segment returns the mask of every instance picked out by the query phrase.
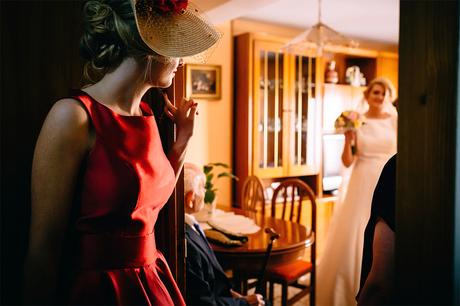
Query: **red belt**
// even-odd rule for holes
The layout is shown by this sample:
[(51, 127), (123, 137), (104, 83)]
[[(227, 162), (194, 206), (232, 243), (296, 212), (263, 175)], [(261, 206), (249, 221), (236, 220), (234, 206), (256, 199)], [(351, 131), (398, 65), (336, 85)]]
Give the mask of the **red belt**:
[(153, 263), (158, 258), (156, 247), (154, 234), (146, 236), (136, 237), (101, 235), (82, 235), (80, 241), (80, 251), (81, 249), (80, 260), (81, 268), (86, 269), (112, 269), (144, 266)]

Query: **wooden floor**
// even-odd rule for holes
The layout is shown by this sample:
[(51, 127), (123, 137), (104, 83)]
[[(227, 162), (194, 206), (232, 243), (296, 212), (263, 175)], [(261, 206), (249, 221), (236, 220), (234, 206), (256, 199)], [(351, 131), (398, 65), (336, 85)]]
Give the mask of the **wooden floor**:
[[(274, 302), (272, 306), (281, 306), (281, 285), (275, 284), (275, 287)], [(309, 299), (309, 295), (307, 295), (295, 303), (294, 306), (308, 306), (310, 302)], [(298, 291), (299, 293), (300, 289), (289, 287), (288, 290), (288, 298), (294, 296)], [(302, 279), (301, 278), (300, 283), (308, 283), (308, 279)], [(250, 290), (249, 290), (248, 294), (252, 294), (254, 293), (254, 289)]]
[[(275, 285), (275, 293), (274, 302), (272, 306), (280, 306), (281, 304), (281, 286), (276, 284)], [(309, 299), (309, 295), (307, 295), (295, 303), (294, 306), (308, 306), (310, 302)], [(289, 287), (288, 290), (288, 298), (291, 297), (301, 290), (300, 289)]]

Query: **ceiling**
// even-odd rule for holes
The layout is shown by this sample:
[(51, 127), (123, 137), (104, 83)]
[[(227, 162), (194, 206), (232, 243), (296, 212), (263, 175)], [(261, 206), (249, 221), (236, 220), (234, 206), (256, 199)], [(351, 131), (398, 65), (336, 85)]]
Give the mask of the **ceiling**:
[[(361, 39), (391, 44), (398, 44), (399, 30), (399, 0), (322, 0), (322, 22), (342, 33), (357, 39)], [(208, 17), (214, 22), (219, 23), (236, 18), (243, 18), (289, 26), (302, 30), (316, 23), (318, 16), (318, 0), (199, 0), (194, 2), (207, 12)]]

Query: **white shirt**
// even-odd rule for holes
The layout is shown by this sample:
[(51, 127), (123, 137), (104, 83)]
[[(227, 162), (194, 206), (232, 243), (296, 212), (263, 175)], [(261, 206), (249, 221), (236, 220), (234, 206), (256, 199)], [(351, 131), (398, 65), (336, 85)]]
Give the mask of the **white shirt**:
[(194, 216), (190, 214), (185, 213), (185, 217), (184, 219), (185, 223), (191, 227), (195, 232), (197, 231), (194, 225), (195, 224), (199, 224)]

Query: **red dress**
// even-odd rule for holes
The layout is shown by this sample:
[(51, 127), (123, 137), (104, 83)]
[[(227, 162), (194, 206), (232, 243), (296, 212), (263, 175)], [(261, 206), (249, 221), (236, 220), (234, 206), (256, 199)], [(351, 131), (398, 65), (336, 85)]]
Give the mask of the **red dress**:
[(82, 91), (78, 95), (73, 97), (83, 103), (91, 119), (91, 123), (96, 135), (94, 145), (87, 158), (83, 181), (80, 206), (77, 213), (75, 227), (77, 234), (77, 271), (70, 286), (70, 304), (139, 305), (186, 305), (170, 271), (165, 259), (155, 246), (154, 226), (160, 210), (170, 197), (175, 185), (175, 174), (163, 150), (159, 134), (152, 111), (146, 103), (140, 102), (145, 116), (125, 116), (117, 114)]

